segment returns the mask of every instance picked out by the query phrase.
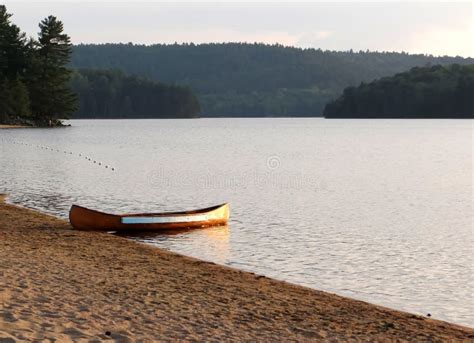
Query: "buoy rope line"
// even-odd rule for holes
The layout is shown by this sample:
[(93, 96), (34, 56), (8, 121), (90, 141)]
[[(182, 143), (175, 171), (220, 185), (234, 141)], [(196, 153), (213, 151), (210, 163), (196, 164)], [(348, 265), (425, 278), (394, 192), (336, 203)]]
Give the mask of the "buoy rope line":
[(74, 155), (83, 158), (88, 161), (92, 163), (113, 171), (117, 170), (116, 169), (115, 167), (111, 166), (91, 157), (86, 154), (80, 153), (75, 153), (71, 151), (45, 146), (37, 144), (26, 143), (24, 142), (2, 138), (1, 141), (5, 143), (10, 143), (10, 144), (34, 147), (38, 148), (42, 150), (55, 152), (62, 153), (68, 155)]

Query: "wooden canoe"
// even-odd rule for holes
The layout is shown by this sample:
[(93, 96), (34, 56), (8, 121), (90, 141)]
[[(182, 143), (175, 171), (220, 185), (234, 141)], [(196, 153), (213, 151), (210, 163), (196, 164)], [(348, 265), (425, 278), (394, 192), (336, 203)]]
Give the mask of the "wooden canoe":
[(229, 207), (227, 203), (220, 205), (198, 210), (179, 212), (136, 214), (125, 214), (119, 215), (109, 214), (74, 205), (70, 208), (69, 217), (70, 223), (74, 228), (79, 230), (100, 231), (152, 231), (182, 229), (206, 227), (221, 225), (225, 225), (229, 217)]

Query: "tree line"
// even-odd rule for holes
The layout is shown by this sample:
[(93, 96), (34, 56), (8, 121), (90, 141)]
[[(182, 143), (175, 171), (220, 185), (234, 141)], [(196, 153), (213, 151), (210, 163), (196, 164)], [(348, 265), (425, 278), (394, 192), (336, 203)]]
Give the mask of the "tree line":
[(397, 74), (391, 77), (387, 77), (368, 83), (362, 83), (357, 87), (349, 87), (345, 89), (342, 96), (327, 105), (323, 115), (328, 118), (474, 118), (474, 65), (461, 65), (455, 64), (448, 66), (416, 67), (407, 72)]
[(63, 32), (63, 23), (53, 16), (48, 16), (39, 23), (39, 33), (37, 39), (29, 38), (10, 20), (11, 16), (4, 5), (0, 5), (0, 122), (6, 123), (40, 125), (57, 125), (60, 118), (66, 118), (74, 111), (76, 98), (69, 88), (70, 70), (66, 67), (70, 59), (72, 45), (69, 36)]
[[(63, 32), (63, 24), (53, 15), (40, 21), (38, 38), (28, 38), (12, 21), (4, 5), (0, 5), (0, 122), (39, 125), (58, 124), (61, 118), (75, 117), (126, 118), (160, 118), (167, 117), (224, 116), (254, 117), (261, 116), (321, 116), (326, 104), (337, 98), (345, 88), (404, 71), (417, 66), (458, 64), (460, 69), (463, 65), (474, 64), (474, 59), (458, 57), (439, 57), (390, 52), (350, 51), (324, 51), (320, 49), (302, 49), (277, 45), (238, 43), (206, 44), (159, 44), (150, 46), (129, 44), (71, 45), (69, 36)], [(429, 86), (424, 84), (422, 89), (415, 89), (416, 96), (430, 99)], [(470, 78), (461, 80), (460, 89), (469, 89)], [(350, 88), (343, 93), (347, 99), (355, 89)], [(338, 106), (333, 104), (327, 108), (328, 113)], [(343, 102), (340, 98), (335, 104)]]
[(76, 68), (120, 69), (126, 74), (142, 76), (157, 81), (190, 87), (197, 95), (202, 108), (201, 116), (307, 116), (322, 115), (326, 104), (340, 95), (344, 88), (407, 70), (415, 66), (459, 64), (474, 64), (474, 59), (458, 57), (439, 57), (392, 52), (348, 51), (324, 51), (320, 49), (303, 49), (278, 45), (237, 43), (195, 44), (172, 44), (138, 45), (130, 44), (90, 44), (74, 46), (71, 65)]
[(72, 76), (71, 85), (74, 92), (78, 94), (78, 110), (73, 114), (73, 118), (102, 118), (106, 119), (119, 118), (187, 118), (196, 117), (200, 110), (199, 102), (192, 92), (185, 87), (167, 85), (134, 76), (127, 76), (118, 70), (75, 70)]
[(70, 65), (72, 46), (69, 36), (63, 32), (63, 23), (54, 16), (49, 16), (39, 23), (39, 33), (37, 38), (28, 38), (11, 20), (11, 16), (4, 5), (0, 5), (0, 123), (9, 124), (24, 124), (38, 126), (52, 126), (61, 125), (61, 119), (74, 118), (173, 118), (195, 117), (200, 111), (199, 102), (190, 90), (185, 87), (167, 85), (134, 76), (126, 76), (117, 70), (73, 70)]

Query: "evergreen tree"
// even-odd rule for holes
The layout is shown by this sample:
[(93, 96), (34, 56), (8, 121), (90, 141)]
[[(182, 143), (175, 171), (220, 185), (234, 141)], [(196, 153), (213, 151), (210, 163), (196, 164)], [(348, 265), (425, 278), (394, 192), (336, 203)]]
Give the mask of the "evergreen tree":
[(8, 109), (7, 105), (8, 101), (8, 87), (6, 78), (5, 78), (0, 75), (0, 123), (7, 123), (9, 118), (8, 117)]
[(278, 45), (235, 43), (211, 44), (159, 44), (150, 46), (127, 44), (116, 44), (80, 45), (74, 46), (71, 66), (80, 69), (120, 69), (127, 75), (135, 75), (159, 82), (190, 87), (197, 95), (202, 107), (202, 116), (308, 116), (321, 115), (325, 104), (339, 96), (346, 87), (359, 85), (361, 81), (370, 82), (375, 79), (406, 71), (415, 66), (423, 66), (428, 63), (446, 65), (455, 63), (464, 64), (474, 64), (474, 58), (450, 57), (446, 56), (438, 57), (390, 52), (341, 52), (316, 49), (303, 49)]
[(24, 83), (18, 78), (17, 78), (12, 81), (8, 82), (8, 88), (7, 105), (9, 117), (18, 118), (25, 120), (31, 119), (31, 115), (30, 100), (28, 90)]
[(11, 15), (7, 13), (5, 5), (0, 5), (0, 76), (3, 77), (7, 71), (8, 65), (7, 52), (8, 54), (7, 45), (7, 31), (8, 33), (10, 23), (9, 19)]
[(192, 91), (186, 87), (171, 85), (167, 85), (134, 76), (128, 76), (117, 70), (79, 70), (74, 72), (71, 82), (71, 87), (79, 96), (79, 107), (72, 117), (77, 118), (185, 118), (196, 117), (200, 110), (199, 102)]
[(397, 74), (391, 77), (387, 77), (368, 83), (362, 83), (358, 88), (350, 87), (345, 89), (342, 96), (327, 105), (324, 112), (326, 117), (331, 118), (474, 118), (474, 65), (454, 65), (448, 66), (436, 66), (420, 68), (414, 68), (407, 72)]
[(16, 25), (12, 24), (10, 20), (11, 16), (4, 5), (0, 5), (0, 120), (3, 122), (14, 122), (21, 121), (22, 116), (30, 116), (30, 101), (28, 91), (22, 80), (26, 72), (28, 64), (28, 49), (25, 36)]
[(44, 124), (50, 121), (56, 122), (60, 119), (69, 118), (75, 109), (76, 97), (69, 87), (69, 83), (71, 75), (71, 71), (66, 67), (69, 61), (71, 53), (71, 44), (69, 36), (63, 32), (63, 23), (53, 16), (49, 16), (40, 22), (40, 30), (38, 42), (35, 45), (35, 49), (32, 60), (32, 76), (30, 88), (33, 96), (32, 109), (37, 122)]
[(456, 110), (458, 115), (467, 117), (474, 118), (474, 69), (470, 75), (465, 72), (459, 80), (454, 93), (454, 101), (456, 105)]
[(6, 8), (4, 5), (0, 5), (0, 74), (12, 79), (17, 77), (17, 75), (23, 76), (25, 74), (27, 66), (27, 58), (28, 52), (26, 36), (18, 27), (10, 22), (11, 14), (8, 13)]

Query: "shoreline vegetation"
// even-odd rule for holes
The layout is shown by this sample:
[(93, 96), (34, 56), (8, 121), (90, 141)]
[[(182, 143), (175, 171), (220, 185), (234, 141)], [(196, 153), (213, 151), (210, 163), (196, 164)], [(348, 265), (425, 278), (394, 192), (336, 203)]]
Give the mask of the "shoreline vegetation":
[(200, 111), (200, 106), (198, 100), (190, 89), (186, 87), (165, 84), (134, 76), (126, 76), (119, 70), (86, 70), (80, 69), (73, 72), (70, 84), (72, 89), (78, 96), (78, 108), (72, 115), (73, 119), (110, 119), (114, 118), (127, 119), (149, 119), (174, 118), (178, 119), (185, 118), (197, 118)]
[(4, 203), (4, 196), (0, 196), (0, 261), (0, 302), (0, 340), (29, 340), (57, 339), (63, 341), (87, 339), (113, 339), (121, 341), (164, 339), (199, 340), (212, 338), (216, 340), (253, 340), (266, 341), (286, 339), (304, 341), (324, 340), (343, 341), (352, 340), (465, 341), (474, 339), (474, 329), (398, 311), (268, 278), (165, 251), (109, 234), (72, 230), (68, 222), (45, 214)]
[[(335, 51), (289, 47), (278, 44), (273, 45), (253, 43), (173, 44), (138, 45), (134, 44), (82, 44), (73, 46), (69, 36), (64, 33), (63, 23), (52, 15), (40, 21), (38, 38), (29, 38), (11, 20), (12, 15), (4, 5), (0, 5), (0, 46), (3, 52), (0, 56), (0, 124), (45, 127), (62, 126), (61, 119), (120, 119), (273, 117), (416, 118), (472, 118), (472, 76), (462, 74), (472, 70), (474, 58), (407, 54), (403, 52)], [(427, 69), (447, 71), (438, 75), (426, 73), (419, 78), (402, 78), (408, 74)], [(393, 87), (389, 85), (391, 79), (404, 81)], [(452, 83), (457, 78), (458, 84)]]
[(63, 32), (63, 23), (53, 16), (48, 16), (39, 23), (39, 32), (37, 38), (27, 38), (26, 34), (16, 25), (11, 22), (12, 14), (8, 13), (5, 5), (0, 5), (0, 45), (2, 52), (0, 56), (0, 123), (12, 125), (24, 125), (45, 127), (62, 126), (60, 118), (68, 118), (75, 110), (76, 95), (70, 90), (69, 83), (71, 71), (65, 66), (69, 63), (72, 47), (69, 36)]
[(457, 64), (461, 65), (474, 64), (474, 58), (409, 54), (404, 52), (350, 51), (333, 51), (309, 48), (304, 49), (276, 44), (247, 43), (159, 44), (148, 45), (132, 44), (84, 44), (74, 45), (70, 66), (75, 69), (118, 69), (126, 75), (134, 75), (158, 82), (189, 87), (196, 95), (202, 110), (201, 117), (311, 117), (322, 116), (326, 104), (338, 98), (346, 87), (357, 85), (406, 71), (414, 67)]
[(70, 38), (64, 31), (63, 23), (54, 16), (48, 16), (39, 23), (40, 31), (37, 38), (27, 38), (26, 34), (11, 21), (12, 14), (8, 13), (5, 4), (0, 7), (0, 124), (11, 125), (24, 125), (34, 127), (52, 127), (63, 126), (61, 119), (69, 119), (73, 115), (78, 118), (108, 118), (112, 117), (129, 118), (136, 116), (147, 118), (189, 118), (196, 117), (200, 110), (199, 102), (189, 88), (183, 86), (169, 85), (139, 77), (126, 75), (117, 70), (74, 70), (69, 67), (72, 50)]
[(462, 65), (454, 64), (448, 66), (416, 67), (407, 72), (397, 74), (391, 77), (382, 78), (369, 83), (363, 83), (358, 87), (349, 87), (345, 89), (342, 96), (327, 105), (324, 112), (325, 118), (415, 118), (440, 119), (444, 118), (461, 119), (472, 119), (474, 115), (474, 65)]

